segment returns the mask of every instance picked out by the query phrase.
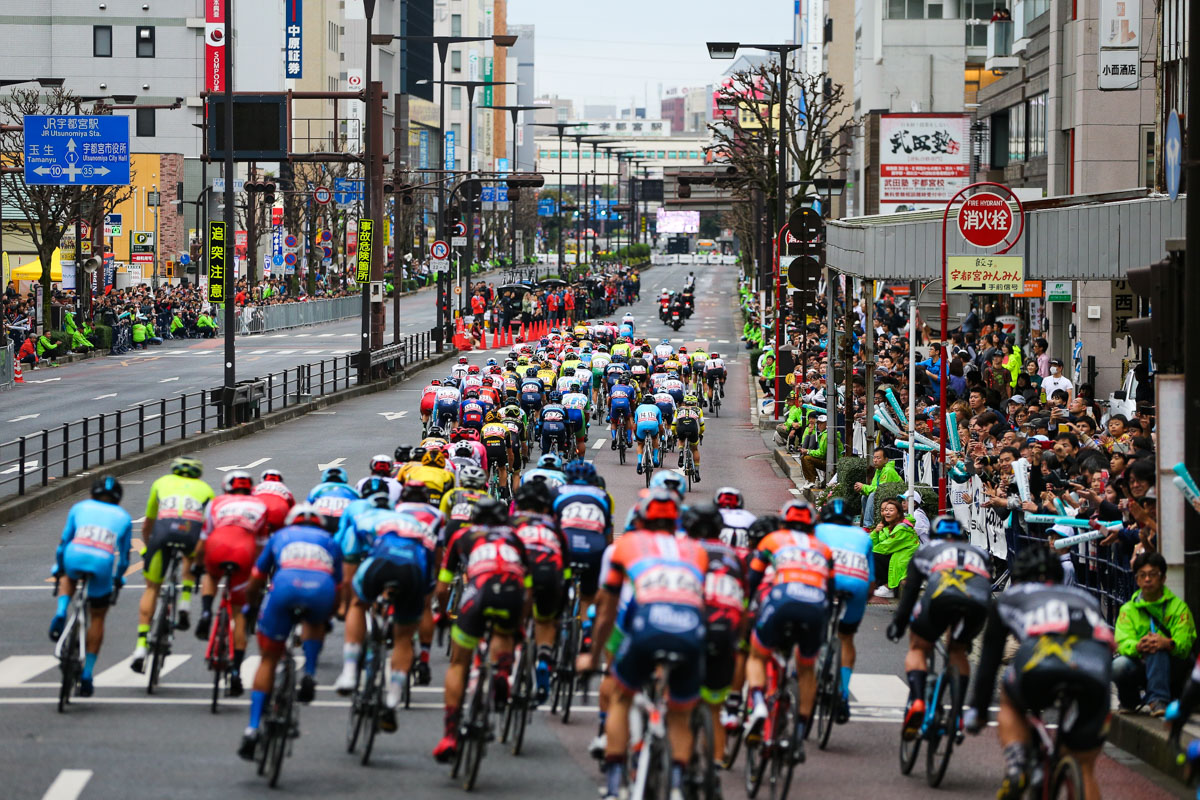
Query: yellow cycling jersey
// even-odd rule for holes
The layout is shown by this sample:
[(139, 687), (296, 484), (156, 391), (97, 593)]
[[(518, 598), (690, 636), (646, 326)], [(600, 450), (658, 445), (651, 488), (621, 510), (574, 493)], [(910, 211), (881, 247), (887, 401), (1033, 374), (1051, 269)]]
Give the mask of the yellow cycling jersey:
[(630, 349), (630, 345), (627, 343), (619, 343), (613, 345), (610, 350), (610, 355), (614, 357), (618, 355), (628, 356)]
[(677, 430), (677, 426), (680, 420), (685, 419), (689, 419), (698, 421), (701, 435), (703, 435), (705, 430), (705, 424), (703, 411), (699, 408), (694, 406), (683, 406), (677, 408), (674, 420), (672, 426), (672, 430)]
[(693, 365), (700, 364), (701, 366), (709, 359), (708, 354), (698, 349), (696, 352), (692, 353), (691, 358)]
[(559, 376), (564, 376), (573, 375), (576, 369), (582, 366), (582, 362), (575, 358), (573, 358), (563, 362), (559, 372)]
[(199, 479), (170, 474), (157, 479), (152, 485), (146, 508), (146, 517), (153, 519), (172, 519), (179, 518), (199, 523), (203, 523), (205, 505), (214, 498), (214, 492), (207, 483)]
[(542, 381), (544, 386), (553, 386), (557, 378), (557, 373), (551, 369), (539, 369), (536, 376)]
[(483, 425), (481, 431), (481, 438), (485, 443), (491, 440), (507, 440), (509, 433), (509, 429), (503, 422), (488, 422)]
[(414, 481), (423, 483), (431, 492), (430, 500), (433, 505), (440, 505), (442, 498), (447, 491), (454, 487), (454, 475), (448, 470), (426, 465), (416, 464), (406, 477), (406, 481)]
[(440, 510), (449, 520), (461, 522), (469, 521), (475, 504), (481, 498), (487, 496), (487, 491), (464, 488), (455, 488), (444, 494), (441, 501)]

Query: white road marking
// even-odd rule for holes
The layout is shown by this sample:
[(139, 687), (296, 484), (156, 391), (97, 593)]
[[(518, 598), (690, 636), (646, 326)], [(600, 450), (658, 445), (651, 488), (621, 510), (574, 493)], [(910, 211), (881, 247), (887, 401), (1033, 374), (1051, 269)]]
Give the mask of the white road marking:
[(384, 416), (389, 421), (393, 421), (404, 418), (408, 413), (408, 411), (400, 411), (398, 412), (378, 412), (378, 414)]
[(315, 349), (313, 350), (307, 350), (302, 354), (308, 355), (325, 353), (323, 349)]
[(31, 419), (35, 419), (39, 417), (41, 413), (34, 413), (20, 416), (8, 420), (10, 423), (22, 421)]
[(276, 353), (278, 355), (288, 355), (295, 354), (301, 351), (298, 350), (290, 349), (277, 350)]
[(157, 382), (161, 383), (172, 382), (181, 380), (179, 376), (169, 377), (171, 378), (162, 379)]
[(106, 399), (119, 396), (117, 393), (111, 393), (109, 394), (105, 394), (91, 399), (98, 400)]
[(337, 336), (339, 334), (329, 333), (323, 333), (317, 335), (317, 338), (325, 338)]
[(908, 687), (905, 681), (896, 675), (880, 674), (865, 674), (856, 672), (851, 676), (850, 691), (855, 701), (864, 705), (893, 707), (898, 704), (903, 705), (904, 701), (908, 694)]
[(592, 448), (594, 450), (598, 450), (602, 449), (605, 443), (605, 439), (598, 439), (595, 443)]
[(308, 338), (312, 336), (312, 334), (296, 334), (294, 338)]
[[(25, 473), (27, 474), (36, 470), (39, 462), (36, 460), (27, 460), (25, 463)], [(15, 465), (0, 472), (0, 475), (11, 474), (18, 472), (20, 469), (20, 465)]]
[[(31, 655), (27, 656), (9, 656), (0, 661), (0, 687), (7, 688), (17, 686), (42, 673), (57, 666), (58, 660), (54, 655)], [(37, 588), (45, 591), (45, 585), (36, 587), (19, 587), (22, 588)]]
[(323, 471), (327, 469), (340, 466), (345, 462), (346, 458), (337, 458), (332, 461), (325, 463), (318, 463), (317, 466), (318, 470)]
[[(134, 672), (130, 667), (132, 656), (128, 656), (95, 676), (94, 682), (97, 687), (144, 687), (148, 680), (146, 675)], [(188, 655), (168, 655), (160, 671), (160, 675), (165, 675), (179, 667), (192, 657)], [(145, 668), (149, 668), (149, 657)]]
[(232, 465), (217, 467), (218, 471), (227, 472), (233, 470), (250, 470), (272, 459), (271, 457), (263, 457), (251, 462), (244, 466)]
[(52, 377), (54, 378), (49, 378), (37, 380), (30, 379), (25, 381), (26, 383), (41, 384), (52, 382), (61, 381), (61, 377)]
[(76, 800), (80, 795), (94, 773), (92, 770), (71, 769), (62, 769), (43, 796), (41, 800)]
[(259, 350), (255, 350), (250, 353), (250, 355), (260, 355), (268, 353), (272, 351), (265, 349), (261, 349)]
[(335, 415), (338, 413), (335, 411), (314, 411), (308, 413), (311, 415)]

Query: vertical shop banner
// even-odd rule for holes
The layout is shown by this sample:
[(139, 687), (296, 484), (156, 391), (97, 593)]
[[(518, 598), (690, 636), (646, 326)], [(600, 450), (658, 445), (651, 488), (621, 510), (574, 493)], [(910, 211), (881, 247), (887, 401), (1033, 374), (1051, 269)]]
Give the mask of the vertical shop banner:
[(205, 86), (208, 92), (223, 92), (225, 88), (225, 45), (227, 37), (223, 0), (206, 0), (206, 19), (205, 28), (206, 32), (205, 51)]
[(885, 114), (880, 116), (879, 139), (879, 214), (938, 208), (969, 184), (970, 177), (969, 162), (970, 150), (969, 117), (959, 114)]
[[(494, 62), (492, 57), (484, 57), (484, 75), (483, 80), (492, 82), (494, 73)], [(494, 91), (494, 87), (490, 86), (483, 86), (483, 101), (482, 105), (487, 106), (493, 105)]]
[(445, 170), (456, 170), (456, 154), (455, 152), (456, 138), (454, 130), (445, 132), (444, 156)]
[(424, 128), (419, 131), (418, 146), (418, 165), (422, 170), (430, 168), (429, 158), (430, 132)]
[(284, 0), (286, 13), (285, 28), (285, 77), (291, 79), (300, 79), (302, 75), (302, 40), (303, 36), (302, 21), (303, 0)]
[(208, 301), (215, 303), (223, 303), (225, 298), (224, 290), (227, 250), (226, 226), (224, 222), (209, 221), (209, 240)]
[(1141, 62), (1140, 49), (1141, 4), (1123, 0), (1101, 0), (1099, 9), (1100, 21), (1098, 28), (1099, 48), (1098, 71), (1098, 88), (1102, 90), (1132, 90), (1138, 88)]

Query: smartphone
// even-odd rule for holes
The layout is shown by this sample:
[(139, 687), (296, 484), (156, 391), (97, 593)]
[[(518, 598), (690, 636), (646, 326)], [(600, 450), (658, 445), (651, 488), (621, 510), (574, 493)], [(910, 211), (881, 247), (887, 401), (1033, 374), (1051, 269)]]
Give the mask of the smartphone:
[(1062, 434), (1063, 433), (1069, 433), (1069, 424), (1058, 424), (1058, 433)]

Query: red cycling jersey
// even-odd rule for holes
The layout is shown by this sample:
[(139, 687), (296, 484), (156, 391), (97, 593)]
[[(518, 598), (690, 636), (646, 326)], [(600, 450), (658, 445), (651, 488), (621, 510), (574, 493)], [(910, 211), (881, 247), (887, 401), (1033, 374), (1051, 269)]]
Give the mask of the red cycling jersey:
[(272, 532), (283, 527), (288, 513), (295, 504), (294, 496), (284, 483), (276, 481), (265, 481), (256, 485), (252, 493), (255, 497), (263, 501), (267, 507), (268, 528)]
[(449, 583), (460, 567), (465, 567), (467, 582), (472, 585), (478, 585), (492, 578), (507, 580), (524, 581), (529, 563), (529, 558), (524, 543), (510, 526), (488, 526), (472, 525), (458, 530), (450, 540), (446, 549), (439, 579)]

